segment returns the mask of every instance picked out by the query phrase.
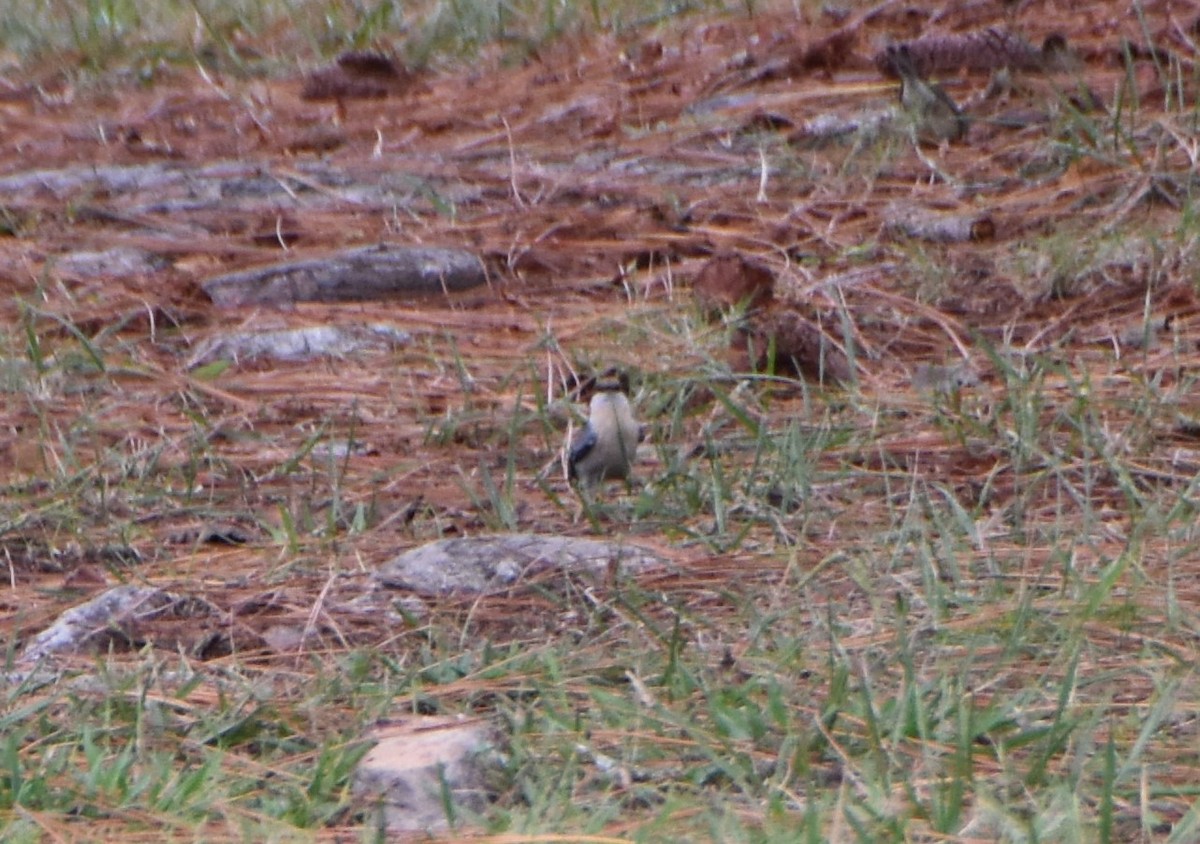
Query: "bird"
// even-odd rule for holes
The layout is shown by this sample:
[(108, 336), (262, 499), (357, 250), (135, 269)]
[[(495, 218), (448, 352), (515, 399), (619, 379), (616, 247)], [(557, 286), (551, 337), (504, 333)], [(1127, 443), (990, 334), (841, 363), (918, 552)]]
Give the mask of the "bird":
[(895, 72), (901, 77), (900, 103), (911, 116), (918, 139), (935, 144), (962, 139), (968, 128), (967, 119), (953, 100), (940, 86), (925, 79), (918, 70), (913, 56), (908, 46), (903, 44), (888, 49), (887, 58)]
[(626, 394), (628, 379), (624, 374), (612, 380), (607, 376), (597, 381), (590, 401), (588, 421), (572, 442), (567, 454), (568, 479), (586, 488), (609, 479), (628, 479), (638, 444), (642, 438), (642, 431), (634, 417)]

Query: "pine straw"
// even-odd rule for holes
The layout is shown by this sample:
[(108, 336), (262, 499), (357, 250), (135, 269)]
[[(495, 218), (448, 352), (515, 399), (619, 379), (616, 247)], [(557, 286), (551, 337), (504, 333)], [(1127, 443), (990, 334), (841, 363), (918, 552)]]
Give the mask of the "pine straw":
[[(563, 38), (520, 66), (429, 76), (406, 99), (346, 103), (345, 109), (299, 101), (299, 79), (256, 84), (254, 97), (229, 98), (184, 75), (173, 84), (15, 115), (0, 170), (136, 162), (143, 153), (82, 130), (102, 117), (170, 147), (185, 166), (235, 156), (257, 160), (281, 178), (302, 178), (284, 150), (311, 123), (333, 124), (345, 142), (325, 160), (355, 178), (402, 169), (438, 192), (462, 189), (453, 217), (425, 205), (393, 214), (354, 203), (286, 211), (298, 256), (385, 240), (473, 248), (491, 261), (493, 288), (447, 303), (302, 306), (285, 313), (220, 314), (195, 289), (204, 276), (281, 257), (254, 234), (272, 230), (274, 219), (183, 212), (126, 225), (104, 215), (74, 215), (43, 196), (13, 197), (8, 206), (29, 228), (0, 245), (4, 320), (21, 325), (20, 299), (90, 335), (125, 321), (103, 344), (108, 372), (56, 371), (0, 409), (9, 451), (9, 549), (132, 541), (146, 560), (124, 576), (207, 597), (256, 637), (275, 625), (312, 631), (301, 652), (242, 651), (229, 663), (276, 678), (297, 695), (312, 664), (369, 644), (402, 660), (439, 626), (529, 648), (576, 633), (583, 592), (564, 605), (523, 592), (478, 602), (447, 599), (431, 621), (392, 631), (352, 607), (371, 569), (405, 548), (436, 537), (494, 530), (497, 516), (474, 505), (486, 472), (501, 486), (512, 454), (519, 528), (588, 536), (556, 474), (542, 485), (536, 475), (555, 458), (567, 418), (557, 407), (547, 431), (538, 404), (563, 399), (575, 373), (616, 362), (639, 375), (641, 409), (655, 407), (650, 388), (696, 380), (724, 353), (719, 329), (697, 326), (685, 282), (711, 252), (728, 248), (755, 254), (776, 269), (785, 300), (844, 318), (859, 346), (860, 384), (848, 391), (777, 384), (746, 400), (768, 430), (793, 422), (842, 435), (814, 456), (813, 485), (797, 514), (747, 520), (748, 533), (729, 551), (711, 543), (712, 513), (616, 522), (620, 531), (669, 553), (677, 568), (640, 584), (678, 604), (645, 607), (607, 632), (586, 627), (578, 648), (604, 672), (612, 635), (661, 649), (677, 614), (739, 660), (757, 658), (732, 622), (742, 595), (769, 611), (780, 600), (806, 600), (814, 627), (838, 619), (840, 652), (867, 660), (896, 637), (879, 602), (906, 601), (912, 629), (992, 632), (1018, 604), (989, 609), (986, 595), (1001, 581), (1029, 599), (1047, 630), (1079, 611), (1062, 593), (1073, 576), (1094, 584), (1111, 561), (1134, 555), (1115, 592), (1137, 606), (1132, 620), (1088, 621), (1082, 675), (1121, 674), (1120, 690), (1095, 692), (1107, 706), (1146, 706), (1159, 676), (1195, 662), (1196, 554), (1190, 529), (1144, 531), (1136, 515), (1187, 490), (1200, 464), (1193, 427), (1137, 407), (1148, 388), (1185, 395), (1200, 345), (1192, 236), (1176, 207), (1193, 186), (1187, 113), (1166, 109), (1148, 62), (1133, 73), (1141, 102), (1118, 141), (1087, 150), (1062, 118), (1056, 142), (1043, 126), (1010, 131), (988, 121), (1007, 106), (978, 103), (969, 143), (917, 151), (904, 137), (806, 147), (786, 136), (817, 115), (851, 116), (890, 108), (894, 92), (869, 63), (873, 47), (906, 31), (899, 4), (869, 18), (801, 27), (787, 12), (673, 21), (660, 32)], [(181, 368), (194, 344), (231, 329), (383, 320), (411, 329), (415, 342), (393, 354), (296, 364), (245, 363), (211, 380)], [(935, 572), (973, 603), (924, 607), (919, 544), (896, 542), (897, 515), (941, 496), (979, 507), (972, 540), (953, 547), (956, 569)], [(1143, 39), (1124, 3), (1108, 2), (1059, 21), (1031, 11), (1019, 20), (1033, 40), (1060, 30), (1087, 60), (1081, 77), (1106, 100), (1120, 87), (1119, 38)], [(171, 251), (173, 268), (151, 278), (42, 281), (45, 256), (118, 244)], [(898, 201), (945, 211), (984, 211), (997, 226), (994, 240), (951, 245), (910, 242), (884, 231), (888, 206)], [(2, 605), (24, 639), (77, 599), (55, 590), (64, 575), (18, 555)], [(989, 345), (1061, 362), (1040, 380), (1025, 464), (995, 445), (1019, 428), (1005, 402), (1022, 388), (979, 351)], [(984, 380), (961, 399), (980, 431), (940, 418), (910, 380), (917, 363), (958, 361), (969, 350)], [(985, 649), (971, 654), (980, 701), (1011, 687), (1051, 688), (1061, 667), (1044, 649), (990, 677)], [(854, 45), (834, 72), (774, 79), (753, 70), (795, 56), (840, 28)], [(715, 402), (686, 416), (677, 442), (663, 442), (665, 422), (652, 418), (662, 455), (712, 430), (742, 436)], [(171, 537), (217, 519), (239, 523), (257, 537), (249, 548), (190, 545)], [(344, 504), (368, 506), (378, 527), (359, 535), (322, 536), (334, 489)], [(519, 676), (492, 683), (475, 677), (434, 687), (429, 694), (465, 705), (520, 688)], [(1086, 377), (1089, 412), (1102, 415), (1113, 459), (1081, 445), (1071, 419)], [(999, 4), (955, 4), (937, 18), (939, 32), (1001, 24)], [(350, 459), (304, 456), (304, 441), (325, 426), (325, 438), (361, 444)], [(79, 353), (70, 332), (44, 316), (33, 322), (53, 354)], [(1119, 343), (1148, 314), (1168, 327), (1146, 351)], [(285, 510), (302, 520), (294, 554), (269, 536)], [(1051, 88), (1036, 77), (1022, 105), (1062, 107)], [(1195, 778), (1187, 754), (1158, 781), (1185, 784)], [(1163, 3), (1142, 4), (1153, 26), (1173, 30)], [(983, 89), (984, 78), (947, 86), (960, 101)], [(197, 124), (161, 118), (182, 109), (205, 116)], [(1150, 752), (1157, 763), (1173, 765), (1169, 741)], [(1197, 701), (1190, 673), (1175, 694)], [(765, 113), (791, 128), (762, 129)], [(66, 491), (79, 496), (77, 507), (58, 507)], [(862, 589), (868, 564), (877, 592)], [(1185, 803), (1156, 807), (1173, 818)], [(619, 731), (594, 740), (621, 744)]]

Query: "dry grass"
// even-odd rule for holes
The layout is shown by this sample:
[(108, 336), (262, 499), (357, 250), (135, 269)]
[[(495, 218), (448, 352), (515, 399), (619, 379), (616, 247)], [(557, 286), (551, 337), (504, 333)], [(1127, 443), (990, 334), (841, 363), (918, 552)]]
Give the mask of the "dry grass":
[[(141, 190), (29, 190), (4, 196), (0, 253), (0, 542), (10, 573), (0, 604), (10, 651), (104, 581), (137, 580), (204, 597), (223, 610), (221, 649), (199, 649), (212, 629), (150, 631), (146, 649), (77, 660), (75, 670), (101, 673), (101, 690), (7, 689), (0, 820), (14, 837), (369, 838), (369, 823), (343, 791), (361, 724), (401, 709), (484, 712), (511, 728), (511, 771), (477, 840), (508, 841), (554, 831), (601, 840), (1191, 840), (1197, 821), (1196, 431), (1195, 66), (1192, 18), (1166, 4), (1093, 3), (1077, 14), (1036, 1), (1020, 5), (1014, 22), (1033, 39), (1061, 30), (1083, 59), (1077, 75), (1020, 78), (1008, 100), (982, 99), (983, 75), (942, 80), (975, 120), (966, 142), (935, 150), (888, 129), (815, 143), (805, 121), (888, 113), (895, 94), (869, 60), (885, 39), (1005, 24), (1002, 4), (959, 4), (913, 17), (891, 3), (840, 20), (773, 9), (674, 17), (650, 28), (581, 30), (530, 44), (524, 62), (487, 48), (475, 67), (426, 71), (405, 97), (334, 105), (300, 100), (300, 78), (265, 79), (166, 66), (146, 88), (109, 75), (76, 93), (54, 73), (5, 97), (0, 172), (244, 160), (262, 167), (256, 194), (230, 178), (227, 203), (157, 206)], [(678, 567), (613, 595), (557, 584), (481, 602), (447, 602), (400, 626), (356, 606), (372, 568), (406, 547), (441, 536), (519, 529), (585, 535), (599, 528), (663, 550)], [(492, 288), (448, 302), (304, 305), (287, 312), (218, 313), (196, 289), (205, 276), (293, 254), (306, 256), (377, 240), (468, 247), (488, 257)], [(718, 249), (753, 254), (776, 270), (780, 295), (854, 349), (859, 378), (844, 390), (731, 370), (726, 328), (703, 321), (687, 290), (690, 277)], [(574, 520), (575, 503), (558, 476), (538, 479), (563, 442), (570, 377), (616, 362), (634, 372), (635, 404), (652, 431), (638, 489), (612, 492), (591, 519)], [(188, 372), (183, 363), (198, 343), (230, 329), (378, 320), (411, 330), (415, 342), (392, 353), (292, 364), (249, 362)], [(906, 238), (889, 225), (898, 206), (987, 216), (990, 237), (951, 245)], [(164, 257), (162, 269), (81, 278), (59, 272), (54, 257), (120, 245)], [(912, 386), (919, 364), (954, 364), (967, 354), (980, 383), (942, 393)], [(196, 543), (190, 530), (236, 524), (248, 545)], [(336, 143), (322, 155), (292, 152), (316, 125)], [(1084, 113), (1069, 98), (1085, 82), (1108, 106)], [(830, 61), (810, 67), (799, 60), (837, 32)], [(607, 779), (593, 754), (614, 756), (631, 775)], [(272, 630), (307, 633), (301, 646), (275, 647)], [(1165, 52), (1123, 51), (1121, 38)]]

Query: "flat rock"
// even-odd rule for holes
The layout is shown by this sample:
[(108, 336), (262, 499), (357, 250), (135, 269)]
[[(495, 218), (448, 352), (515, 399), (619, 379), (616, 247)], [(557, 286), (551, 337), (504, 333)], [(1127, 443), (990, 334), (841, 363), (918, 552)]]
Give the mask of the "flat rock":
[(199, 347), (188, 363), (188, 369), (220, 359), (247, 360), (262, 358), (286, 361), (298, 361), (324, 356), (340, 357), (364, 350), (391, 348), (406, 345), (411, 341), (411, 334), (389, 325), (374, 324), (370, 325), (324, 325), (266, 331), (245, 331), (211, 338)]
[[(203, 629), (195, 619), (218, 616), (216, 608), (201, 599), (173, 594), (157, 588), (126, 584), (109, 589), (89, 600), (66, 611), (50, 626), (33, 638), (19, 656), (19, 663), (33, 663), (58, 654), (88, 650), (102, 652), (116, 641), (127, 647), (134, 647), (147, 638), (150, 622), (172, 619), (177, 621), (187, 630)], [(171, 643), (158, 642), (169, 648)]]
[(375, 574), (376, 580), (386, 587), (407, 589), (426, 596), (453, 594), (490, 594), (509, 589), (524, 579), (553, 570), (586, 575), (600, 583), (616, 575), (627, 576), (663, 567), (667, 561), (654, 552), (628, 543), (531, 534), (510, 534), (478, 537), (462, 537), (437, 541), (405, 552), (382, 566)]
[(337, 253), (322, 258), (278, 263), (208, 279), (200, 285), (216, 305), (227, 307), (258, 305), (286, 305), (302, 302), (334, 302), (375, 300), (444, 294), (467, 290), (484, 284), (487, 279), (485, 268), (479, 257), (464, 250), (430, 247), (401, 247), (381, 244)]
[(167, 266), (168, 261), (145, 250), (128, 247), (115, 247), (110, 249), (98, 251), (83, 251), (66, 254), (56, 259), (54, 269), (61, 275), (73, 278), (121, 277), (150, 274)]

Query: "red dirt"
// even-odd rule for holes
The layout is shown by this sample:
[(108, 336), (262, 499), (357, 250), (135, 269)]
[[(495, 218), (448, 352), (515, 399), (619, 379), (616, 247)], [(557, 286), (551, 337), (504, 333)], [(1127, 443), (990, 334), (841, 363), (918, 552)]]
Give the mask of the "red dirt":
[[(106, 350), (110, 371), (77, 379), (94, 390), (11, 393), (0, 415), (0, 475), (27, 516), (4, 541), (16, 557), (1, 613), (21, 612), (22, 633), (38, 629), (75, 597), (37, 591), (62, 582), (54, 568), (99, 562), (117, 524), (146, 558), (136, 571), (160, 585), (199, 589), (228, 609), (258, 574), (288, 573), (288, 584), (255, 604), (259, 631), (283, 617), (306, 620), (332, 566), (360, 572), (413, 543), (490, 524), (470, 497), (484, 471), (503, 481), (513, 406), (564, 391), (570, 371), (617, 362), (648, 378), (692, 377), (705, 358), (680, 335), (647, 336), (648, 351), (631, 346), (614, 327), (649, 316), (693, 313), (687, 282), (714, 252), (738, 252), (773, 268), (776, 302), (821, 315), (849, 314), (858, 343), (859, 389), (876, 401), (919, 404), (908, 382), (917, 363), (952, 361), (978, 337), (1097, 365), (1120, 381), (1178, 377), (1181, 348), (1194, 352), (1197, 303), (1185, 271), (1133, 255), (1063, 279), (1013, 259), (1027, 244), (1058, 236), (1066, 248), (1106, 226), (1169, 238), (1179, 223), (1179, 199), (1193, 173), (1181, 111), (1168, 111), (1149, 50), (1133, 50), (1138, 131), (1157, 125), (1161, 144), (1120, 143), (1057, 158), (1047, 133), (1070, 122), (1010, 128), (1000, 116), (1064, 106), (1043, 74), (1028, 73), (1008, 100), (981, 100), (987, 74), (945, 74), (941, 82), (975, 121), (965, 142), (941, 149), (914, 147), (908, 140), (810, 143), (802, 127), (821, 115), (847, 117), (892, 108), (896, 88), (876, 70), (875, 52), (890, 40), (962, 33), (1007, 24), (1001, 3), (955, 3), (953, 12), (885, 2), (871, 15), (803, 23), (787, 12), (676, 21), (654, 34), (564, 38), (514, 67), (488, 62), (462, 72), (417, 76), (403, 94), (338, 102), (302, 100), (303, 80), (210, 80), (186, 71), (153, 86), (50, 99), (30, 88), (0, 104), (0, 177), (41, 169), (161, 164), (184, 169), (233, 160), (257, 167), (263, 193), (247, 203), (158, 210), (118, 192), (33, 190), (4, 198), (17, 234), (0, 241), (0, 308), (10, 326), (31, 306), (48, 353), (79, 352), (68, 323)], [(493, 285), (452, 301), (300, 306), (284, 312), (222, 313), (197, 288), (211, 275), (291, 257), (309, 257), (377, 241), (466, 247), (487, 257)], [(293, 364), (244, 363), (207, 382), (182, 366), (196, 343), (230, 328), (380, 320), (413, 330), (417, 342), (394, 355)], [(1081, 77), (1110, 107), (1123, 79), (1122, 38), (1143, 46), (1144, 32), (1123, 3), (1024, 3), (1013, 22), (1033, 43), (1061, 31), (1082, 60)], [(830, 451), (821, 459), (868, 468), (923, 466), (966, 496), (986, 481), (1000, 501), (1013, 493), (1007, 468), (947, 438), (927, 420), (886, 434), (868, 453)], [(562, 442), (530, 421), (522, 429), (516, 511), (522, 527), (583, 534), (590, 529), (541, 490), (533, 478)], [(85, 487), (123, 489), (125, 463), (175, 485), (191, 477), (195, 495), (147, 506), (122, 495), (83, 494), (90, 507), (74, 518), (57, 515), (37, 476), (81, 472)], [(281, 507), (319, 527), (329, 511), (334, 471), (345, 499), (374, 509), (379, 527), (344, 542), (307, 541), (296, 559), (259, 529), (278, 524)], [(988, 215), (987, 239), (951, 244), (911, 242), (886, 226), (894, 203)], [(165, 260), (165, 267), (118, 276), (60, 277), (54, 257), (117, 246), (141, 248)], [(1155, 43), (1193, 69), (1193, 4), (1143, 3)], [(881, 519), (890, 504), (833, 509), (819, 535), (805, 537), (804, 558), (816, 561)], [(725, 558), (678, 547), (700, 579), (775, 578), (785, 562), (744, 550)], [(1177, 344), (1113, 361), (1113, 343), (1147, 310), (1174, 333)], [(333, 439), (352, 435), (366, 446), (347, 462), (304, 459), (296, 473), (278, 471), (325, 422)], [(215, 520), (239, 522), (261, 540), (248, 548), (177, 543), (179, 531)], [(354, 192), (385, 177), (411, 178), (411, 207), (387, 207)], [(334, 647), (358, 621), (336, 613), (321, 624)], [(800, 391), (783, 390), (772, 419), (800, 413)], [(635, 525), (637, 541), (669, 547), (660, 524)], [(1148, 460), (1158, 472), (1179, 473), (1164, 449)]]

